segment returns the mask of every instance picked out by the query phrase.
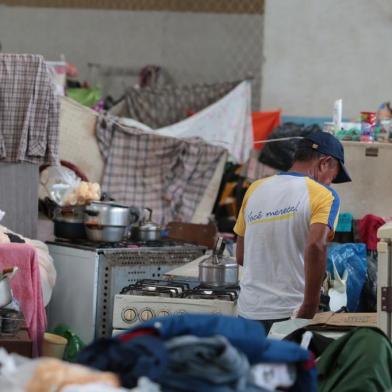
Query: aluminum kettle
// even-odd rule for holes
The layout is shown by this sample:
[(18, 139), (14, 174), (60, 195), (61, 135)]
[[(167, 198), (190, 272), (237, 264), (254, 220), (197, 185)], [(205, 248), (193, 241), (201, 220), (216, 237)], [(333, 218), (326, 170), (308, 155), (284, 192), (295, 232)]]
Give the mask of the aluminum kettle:
[(239, 283), (239, 267), (234, 258), (222, 256), (226, 245), (223, 238), (219, 238), (211, 256), (199, 263), (199, 281), (201, 286), (206, 287), (236, 287)]

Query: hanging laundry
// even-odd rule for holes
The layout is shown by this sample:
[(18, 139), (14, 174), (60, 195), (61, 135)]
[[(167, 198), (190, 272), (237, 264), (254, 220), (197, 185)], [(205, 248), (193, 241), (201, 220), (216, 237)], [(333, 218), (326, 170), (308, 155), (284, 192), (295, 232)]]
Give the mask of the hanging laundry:
[[(280, 113), (281, 115), (280, 109), (275, 111), (261, 112), (252, 112), (253, 136), (255, 141), (266, 140), (273, 130), (280, 125), (281, 118)], [(265, 144), (257, 143), (253, 145), (255, 150), (261, 150)]]
[(60, 109), (60, 159), (71, 162), (83, 171), (86, 175), (89, 181), (94, 182), (100, 182), (102, 178), (103, 168), (104, 164), (100, 153), (95, 134), (97, 115), (94, 111), (87, 107), (81, 105), (75, 101), (66, 97), (62, 97)]
[(251, 115), (251, 81), (244, 81), (218, 101), (192, 116), (178, 123), (162, 128), (155, 130), (157, 134), (181, 138), (199, 137), (212, 144), (226, 148), (237, 163), (242, 163), (246, 162), (253, 146), (253, 141)]
[(168, 86), (161, 88), (142, 88), (134, 87), (127, 89), (126, 93), (124, 109), (120, 116), (128, 117), (141, 122), (153, 128), (159, 128), (174, 124), (188, 117), (190, 113), (195, 113), (205, 108), (223, 97), (233, 89), (240, 82), (225, 82), (223, 83), (186, 85), (184, 86)]
[(54, 164), (58, 163), (59, 115), (59, 102), (55, 92), (55, 86), (50, 76), (49, 69), (42, 56), (25, 54), (0, 54), (0, 159), (7, 162), (16, 162), (25, 161), (33, 163), (45, 163)]
[(197, 208), (222, 156), (226, 152), (223, 148), (207, 144), (199, 139), (187, 140), (182, 140), (145, 132), (133, 127), (127, 127), (117, 123), (109, 117), (102, 117), (98, 120), (96, 134), (101, 153), (105, 163), (102, 184), (102, 189), (117, 201), (126, 204), (152, 208), (154, 221), (164, 224), (174, 221), (190, 222)]

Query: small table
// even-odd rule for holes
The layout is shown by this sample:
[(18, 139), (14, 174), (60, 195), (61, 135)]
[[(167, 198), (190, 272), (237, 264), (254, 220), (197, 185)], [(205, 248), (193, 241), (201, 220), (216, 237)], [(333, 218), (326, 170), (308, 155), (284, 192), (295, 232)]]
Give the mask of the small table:
[(6, 335), (0, 335), (0, 346), (6, 349), (10, 353), (16, 353), (23, 356), (27, 357), (32, 358), (32, 341), (29, 336), (26, 329), (21, 329), (19, 332), (12, 336)]

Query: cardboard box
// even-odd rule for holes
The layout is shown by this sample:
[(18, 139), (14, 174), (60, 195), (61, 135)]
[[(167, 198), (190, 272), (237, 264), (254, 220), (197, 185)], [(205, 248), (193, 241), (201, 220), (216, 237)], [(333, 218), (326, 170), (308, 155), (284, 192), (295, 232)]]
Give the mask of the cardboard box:
[(314, 330), (345, 330), (350, 329), (354, 327), (377, 327), (377, 313), (340, 313), (326, 312), (324, 313), (319, 313), (315, 315), (306, 328)]
[(32, 341), (28, 335), (27, 330), (22, 329), (16, 334), (12, 336), (0, 335), (0, 346), (6, 349), (10, 353), (16, 353), (23, 356), (31, 358), (32, 356)]

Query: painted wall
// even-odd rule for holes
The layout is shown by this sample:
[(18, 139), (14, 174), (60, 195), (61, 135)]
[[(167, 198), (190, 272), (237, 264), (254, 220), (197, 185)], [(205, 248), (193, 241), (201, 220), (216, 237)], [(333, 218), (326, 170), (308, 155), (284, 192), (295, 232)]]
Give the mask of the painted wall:
[[(62, 52), (69, 61), (75, 64), (80, 68), (82, 76), (93, 82), (97, 79), (97, 73), (88, 71), (87, 62), (93, 62), (116, 66), (129, 66), (137, 69), (147, 64), (154, 64), (164, 66), (177, 82), (209, 82), (240, 79), (252, 74), (255, 78), (254, 99), (257, 105), (260, 99), (260, 81), (261, 75), (263, 16), (259, 15), (208, 14), (164, 12), (145, 12), (33, 8), (17, 8), (0, 6), (0, 40), (4, 52), (28, 52), (41, 53), (48, 59), (56, 60)], [(129, 85), (135, 82), (136, 78), (129, 78), (124, 82)], [(117, 81), (119, 90), (123, 85)]]
[(391, 76), (392, 52), (389, 47), (389, 39), (392, 35), (392, 3), (388, 0), (332, 0), (326, 1), (316, 0), (266, 0), (265, 15), (263, 76), (262, 91), (262, 104), (264, 108), (281, 107), (286, 115), (331, 116), (334, 99), (343, 98), (343, 114), (349, 117), (357, 116), (360, 111), (376, 109), (381, 102), (392, 98), (392, 80)]

